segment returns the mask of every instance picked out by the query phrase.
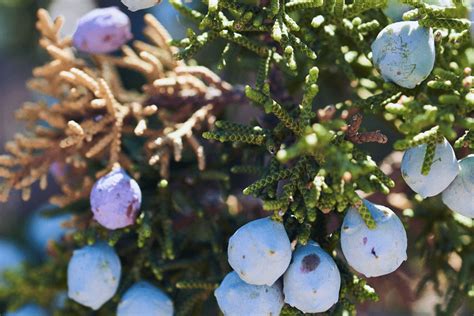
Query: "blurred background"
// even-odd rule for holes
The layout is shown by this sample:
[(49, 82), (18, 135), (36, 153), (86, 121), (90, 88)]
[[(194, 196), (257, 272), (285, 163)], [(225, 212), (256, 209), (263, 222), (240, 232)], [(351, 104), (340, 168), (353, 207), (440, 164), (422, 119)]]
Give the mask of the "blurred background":
[[(52, 17), (64, 16), (66, 23), (63, 29), (64, 35), (70, 35), (74, 32), (77, 19), (95, 7), (118, 6), (129, 15), (133, 23), (133, 31), (136, 38), (141, 38), (141, 31), (143, 27), (143, 14), (150, 13), (155, 15), (175, 39), (184, 37), (186, 28), (191, 26), (186, 21), (179, 17), (174, 9), (164, 0), (160, 5), (148, 10), (134, 13), (129, 11), (117, 0), (0, 0), (0, 154), (3, 154), (3, 145), (24, 127), (14, 119), (14, 112), (23, 102), (35, 100), (41, 97), (26, 89), (26, 82), (30, 78), (32, 69), (45, 61), (48, 57), (37, 47), (37, 32), (35, 26), (37, 8), (48, 8)], [(50, 185), (46, 191), (33, 190), (32, 199), (28, 202), (22, 202), (18, 192), (13, 192), (8, 203), (0, 205), (0, 269), (16, 260), (21, 261), (25, 256), (36, 257), (44, 255), (46, 239), (55, 236), (60, 239), (63, 229), (60, 224), (65, 219), (43, 220), (35, 211), (47, 208), (48, 197), (55, 191), (54, 181), (50, 181)], [(373, 284), (384, 298), (383, 302), (363, 308), (363, 314), (380, 315), (432, 315), (434, 305), (441, 300), (432, 291), (428, 291), (416, 300), (411, 295), (412, 289), (402, 287), (406, 285), (413, 287), (416, 281), (416, 276), (400, 271), (386, 278), (378, 278)], [(346, 83), (328, 80), (329, 84), (322, 83), (322, 91), (326, 91), (326, 95), (319, 96), (325, 99), (333, 91), (335, 95), (348, 88)], [(389, 154), (391, 146), (371, 150), (378, 162)], [(367, 119), (365, 123), (370, 130), (381, 128), (380, 121)], [(239, 116), (250, 117), (250, 110), (239, 109)], [(412, 262), (412, 273), (421, 267), (420, 262)], [(459, 315), (474, 315), (466, 309)], [(385, 127), (384, 132), (388, 132), (388, 137), (393, 139), (390, 131)], [(202, 1), (194, 1), (190, 5), (199, 5)], [(327, 104), (332, 101), (324, 100), (321, 104)], [(200, 60), (205, 60), (205, 54), (202, 54)], [(228, 71), (226, 78), (233, 73)], [(9, 245), (1, 243), (8, 240)], [(15, 244), (15, 250), (9, 246)], [(413, 312), (408, 312), (409, 306)], [(244, 79), (239, 78), (240, 83)]]

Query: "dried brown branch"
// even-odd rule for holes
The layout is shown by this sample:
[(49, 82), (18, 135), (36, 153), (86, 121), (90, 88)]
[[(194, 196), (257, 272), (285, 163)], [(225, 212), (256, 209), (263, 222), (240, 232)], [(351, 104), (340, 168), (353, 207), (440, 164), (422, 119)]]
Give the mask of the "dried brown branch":
[[(197, 158), (199, 170), (203, 170), (205, 167), (205, 158), (202, 146), (200, 145), (198, 141), (193, 135), (193, 129), (200, 129), (200, 125), (213, 115), (214, 105), (209, 104), (196, 111), (188, 120), (183, 123), (174, 124), (166, 129), (166, 133), (162, 136), (158, 137), (147, 144), (148, 148), (156, 151), (149, 159), (151, 165), (163, 160), (164, 155), (168, 161), (172, 151), (175, 160), (178, 161), (181, 159), (182, 145), (183, 147), (182, 139), (184, 138), (193, 150)], [(169, 172), (165, 169), (161, 169), (161, 176), (165, 178), (169, 178)]]
[(346, 133), (346, 138), (350, 141), (357, 144), (367, 143), (370, 142), (374, 142), (383, 144), (387, 142), (388, 140), (387, 136), (381, 133), (380, 131), (366, 132), (359, 133), (359, 130), (362, 123), (363, 118), (360, 113), (357, 113), (351, 117), (350, 122), (347, 128)]

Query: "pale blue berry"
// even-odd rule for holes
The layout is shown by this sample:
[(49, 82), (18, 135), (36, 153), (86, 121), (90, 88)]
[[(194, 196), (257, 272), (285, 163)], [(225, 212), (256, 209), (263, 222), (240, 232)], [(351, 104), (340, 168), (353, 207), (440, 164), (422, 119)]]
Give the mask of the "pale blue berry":
[(279, 315), (284, 304), (283, 295), (280, 282), (275, 282), (272, 286), (264, 285), (252, 285), (245, 282), (241, 279), (236, 272), (230, 272), (224, 279), (218, 288), (213, 292), (216, 298), (220, 309), (225, 316), (260, 315)]
[(331, 256), (322, 249), (317, 243), (310, 241), (307, 245), (297, 248), (293, 254), (293, 258), (288, 270), (284, 273), (283, 284), (285, 302), (305, 313), (319, 313), (327, 311), (338, 301), (341, 282), (340, 274), (336, 264)]
[(460, 214), (470, 218), (474, 218), (474, 155), (470, 155), (460, 160), (459, 159), (460, 171), (452, 183), (442, 192), (442, 200), (450, 209)]
[(50, 314), (43, 308), (35, 304), (27, 304), (14, 311), (5, 313), (5, 316), (49, 316)]
[(394, 212), (385, 206), (373, 204), (364, 199), (363, 202), (376, 222), (376, 229), (369, 229), (356, 208), (350, 208), (345, 215), (341, 230), (341, 247), (344, 255), (348, 263), (352, 268), (368, 277), (375, 277), (388, 274), (396, 270), (407, 258), (407, 236), (403, 224)]
[(230, 238), (228, 248), (228, 261), (231, 266), (246, 283), (257, 285), (271, 285), (286, 271), (291, 259), (291, 245), (287, 234), (282, 224), (267, 217), (252, 221), (239, 228)]
[(161, 0), (121, 0), (124, 5), (131, 11), (136, 11), (150, 8), (156, 5)]
[(20, 268), (21, 264), (26, 260), (26, 255), (17, 245), (10, 241), (6, 240), (0, 240), (0, 285), (3, 281), (3, 274), (8, 270), (12, 270)]
[(402, 20), (402, 17), (404, 13), (414, 8), (410, 6), (405, 4), (404, 4), (399, 0), (388, 0), (386, 6), (383, 10), (383, 11), (387, 17), (388, 16), (393, 22), (397, 22)]
[[(386, 6), (383, 10), (386, 16), (390, 18), (394, 22), (402, 21), (403, 14), (408, 11), (414, 9), (413, 7), (403, 3), (399, 0), (388, 0)], [(427, 4), (440, 6), (445, 7), (453, 6), (451, 0), (425, 0), (421, 1)]]
[(64, 223), (71, 219), (71, 214), (65, 214), (50, 216), (46, 214), (48, 210), (55, 208), (51, 205), (48, 205), (36, 210), (29, 220), (27, 227), (27, 233), (28, 239), (37, 250), (41, 252), (45, 251), (49, 241), (59, 241), (66, 234), (72, 230), (63, 226)]
[(426, 79), (433, 69), (435, 58), (434, 38), (432, 28), (421, 27), (416, 21), (404, 21), (391, 24), (385, 27), (378, 35), (376, 39), (372, 44), (372, 58), (377, 68), (385, 80), (406, 88), (413, 88)]
[(453, 148), (445, 138), (442, 143), (436, 145), (435, 153), (429, 173), (426, 176), (421, 173), (423, 163), (427, 146), (426, 144), (420, 145), (409, 149), (404, 153), (401, 165), (401, 170), (402, 176), (409, 187), (414, 191), (424, 198), (434, 196), (442, 192), (452, 182), (459, 172), (459, 166)]
[(112, 230), (129, 226), (134, 224), (140, 209), (142, 197), (141, 191), (139, 185), (134, 179), (130, 178), (126, 172), (121, 168), (115, 168), (109, 173), (98, 180), (93, 187), (90, 196), (91, 209), (94, 214), (94, 219), (106, 228)]
[(172, 316), (174, 312), (173, 303), (169, 297), (162, 291), (148, 282), (142, 281), (137, 283), (136, 283), (130, 288), (126, 292), (118, 305), (117, 316), (134, 316), (138, 315), (155, 316)]
[(104, 242), (98, 242), (98, 243), (75, 250), (69, 264), (67, 273), (68, 275), (68, 297), (75, 301), (94, 310), (98, 309), (111, 298), (114, 296), (118, 287), (121, 275), (121, 265), (120, 260), (114, 249)]

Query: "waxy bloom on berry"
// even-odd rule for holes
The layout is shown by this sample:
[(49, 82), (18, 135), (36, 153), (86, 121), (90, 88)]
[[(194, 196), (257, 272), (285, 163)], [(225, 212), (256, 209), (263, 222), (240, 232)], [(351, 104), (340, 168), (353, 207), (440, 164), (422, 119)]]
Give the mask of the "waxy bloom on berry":
[(404, 153), (401, 165), (402, 176), (407, 184), (411, 189), (419, 194), (424, 198), (434, 196), (440, 193), (447, 188), (457, 175), (459, 171), (459, 166), (453, 148), (445, 138), (442, 143), (436, 145), (432, 164), (429, 172), (426, 176), (422, 174), (422, 168), (425, 155), (427, 149), (427, 145), (423, 144), (409, 149)]
[(285, 302), (305, 313), (316, 313), (325, 312), (338, 301), (341, 282), (340, 274), (336, 264), (331, 256), (324, 251), (316, 242), (310, 241), (307, 245), (297, 248), (293, 255), (292, 262), (284, 275), (283, 281)]
[(345, 216), (341, 230), (341, 245), (343, 253), (349, 265), (357, 271), (368, 277), (375, 277), (388, 274), (396, 270), (407, 258), (407, 236), (403, 224), (393, 211), (384, 206), (373, 204), (366, 200), (362, 200), (376, 223), (376, 228), (369, 229), (356, 208), (350, 208)]
[(433, 69), (435, 58), (434, 38), (432, 29), (422, 27), (415, 21), (404, 21), (391, 24), (384, 28), (378, 35), (376, 39), (372, 44), (372, 58), (376, 66), (385, 80), (406, 88), (413, 88), (426, 79)]
[(225, 316), (258, 315), (279, 315), (284, 304), (282, 291), (280, 282), (276, 282), (272, 286), (264, 285), (252, 285), (245, 282), (240, 278), (236, 272), (230, 272), (224, 279), (218, 288), (214, 292), (216, 298), (220, 309)]
[(268, 217), (250, 222), (238, 229), (230, 238), (228, 248), (228, 261), (231, 266), (246, 283), (257, 285), (271, 285), (286, 271), (291, 259), (291, 245), (283, 224), (274, 221)]
[(442, 192), (442, 201), (452, 210), (470, 218), (474, 218), (474, 155), (470, 155), (460, 160), (459, 159), (460, 171), (452, 183)]
[(118, 306), (117, 312), (117, 316), (133, 316), (137, 315), (158, 316), (172, 316), (174, 312), (173, 303), (169, 297), (162, 291), (160, 289), (145, 281), (141, 281), (136, 283), (125, 292)]
[(121, 168), (115, 168), (109, 173), (98, 180), (92, 189), (90, 197), (91, 208), (94, 215), (94, 219), (98, 221), (104, 227), (111, 230), (125, 227), (133, 225), (140, 209), (142, 197), (140, 188), (135, 180), (129, 177), (127, 173)]
[(98, 310), (101, 306), (114, 296), (118, 287), (121, 275), (121, 265), (120, 260), (114, 249), (104, 242), (98, 242), (93, 245), (84, 247), (78, 250), (75, 250), (68, 266), (67, 276), (68, 290), (68, 297), (75, 301), (94, 310)]

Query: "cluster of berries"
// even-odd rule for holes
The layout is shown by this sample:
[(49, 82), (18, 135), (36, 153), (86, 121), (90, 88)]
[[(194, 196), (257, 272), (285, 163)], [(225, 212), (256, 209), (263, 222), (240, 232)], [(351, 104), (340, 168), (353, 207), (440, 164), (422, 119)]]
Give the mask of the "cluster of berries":
[[(113, 248), (103, 242), (98, 242), (90, 246), (87, 246), (75, 251), (69, 263), (68, 270), (68, 296), (75, 301), (94, 310), (97, 310), (115, 295), (121, 278), (121, 264), (118, 256)], [(150, 283), (145, 281), (139, 281), (129, 288), (122, 297), (118, 306), (117, 311), (117, 316), (148, 315), (169, 316), (173, 315), (173, 304), (170, 298), (162, 291)]]
[[(114, 249), (104, 242), (98, 242), (75, 251), (69, 263), (68, 270), (68, 296), (75, 301), (94, 310), (98, 309), (115, 295), (121, 278), (121, 262)], [(129, 176), (123, 169), (118, 167), (98, 180), (91, 191), (90, 201), (95, 220), (104, 227), (112, 230), (126, 227), (134, 224), (141, 205), (141, 191), (137, 182)], [(127, 290), (122, 297), (117, 310), (117, 316), (140, 315), (151, 315), (168, 316), (173, 315), (174, 310), (172, 300), (162, 291), (147, 281), (139, 281)]]
[[(46, 205), (41, 207), (32, 214), (28, 220), (25, 231), (25, 239), (28, 240), (28, 245), (21, 246), (16, 243), (7, 239), (0, 239), (0, 287), (5, 282), (4, 273), (8, 271), (17, 271), (21, 272), (25, 264), (32, 260), (34, 257), (39, 258), (44, 258), (47, 256), (50, 243), (60, 241), (64, 236), (73, 230), (64, 225), (71, 219), (71, 214), (66, 214), (48, 215), (47, 212), (55, 208), (51, 205)], [(5, 316), (48, 316), (49, 314), (47, 310), (36, 304), (30, 303), (24, 305), (13, 311), (6, 312)], [(54, 306), (59, 306), (64, 300), (64, 293), (59, 293), (52, 304)]]
[[(331, 255), (324, 251), (314, 240), (293, 250), (283, 224), (268, 218), (264, 218), (250, 222), (238, 229), (230, 239), (228, 247), (228, 261), (234, 271), (227, 275), (215, 292), (219, 306), (224, 315), (279, 315), (284, 304), (287, 303), (305, 313), (318, 313), (327, 311), (338, 301), (341, 283), (341, 277), (336, 264)], [(388, 274), (397, 269), (406, 258), (407, 239), (405, 230), (400, 220), (390, 209), (364, 201), (377, 225), (375, 229), (369, 229), (356, 209), (350, 209), (346, 214), (341, 231), (341, 243), (343, 254), (351, 267), (369, 277)]]
[[(68, 296), (75, 301), (94, 310), (98, 309), (116, 294), (121, 276), (121, 262), (115, 250), (104, 242), (100, 241), (75, 251), (69, 263), (68, 270)], [(101, 226), (111, 230), (123, 228), (134, 224), (140, 210), (142, 197), (141, 190), (137, 182), (133, 179), (121, 168), (117, 167), (97, 181), (92, 189), (90, 196), (90, 203), (94, 218)], [(88, 53), (109, 53), (118, 49), (132, 38), (131, 25), (128, 16), (115, 7), (109, 7), (90, 11), (79, 20), (73, 38), (74, 47), (80, 51)], [(173, 315), (174, 310), (172, 301), (165, 293), (147, 281), (139, 281), (128, 289), (122, 297), (117, 310), (117, 315), (121, 316), (134, 315), (155, 315), (166, 316)], [(157, 4), (158, 0), (121, 0), (132, 11), (148, 8)]]
[[(229, 241), (228, 252), (229, 263), (234, 270), (226, 276), (214, 293), (224, 315), (278, 315), (286, 303), (306, 313), (325, 312), (338, 301), (341, 283), (341, 276), (332, 256), (326, 252), (313, 240), (294, 249), (282, 224), (267, 217), (246, 224), (236, 231)], [(376, 229), (369, 229), (355, 207), (347, 211), (341, 229), (341, 246), (344, 256), (351, 267), (368, 277), (385, 275), (397, 269), (406, 258), (407, 238), (405, 230), (400, 220), (389, 208), (363, 201), (376, 223)], [(445, 140), (436, 146), (432, 168), (426, 176), (420, 172), (427, 145), (421, 145), (406, 151), (402, 164), (403, 177), (411, 188), (425, 198), (442, 193), (443, 202), (453, 210), (474, 219), (474, 155), (457, 161), (451, 145)], [(406, 88), (414, 88), (427, 78), (433, 68), (435, 57), (433, 30), (421, 26), (414, 21), (392, 23), (381, 31), (372, 45), (372, 59), (384, 79)], [(121, 278), (121, 262), (114, 249), (105, 243), (100, 241), (74, 252), (68, 266), (68, 296), (77, 302), (96, 310), (115, 295)], [(115, 168), (110, 173), (99, 179), (92, 189), (90, 200), (95, 220), (105, 228), (113, 230), (133, 225), (140, 210), (142, 196), (139, 185), (121, 168)], [(77, 50), (89, 53), (109, 53), (115, 51), (132, 38), (129, 18), (116, 7), (93, 10), (80, 19), (72, 41)], [(132, 286), (122, 297), (118, 307), (117, 315), (173, 315), (173, 303), (165, 293), (147, 281), (140, 281)], [(158, 0), (121, 0), (132, 11), (148, 8), (156, 4)]]
[[(447, 140), (443, 138), (443, 141), (436, 145), (430, 171), (426, 175), (421, 172), (426, 151), (429, 149), (426, 143), (410, 149), (405, 152), (402, 163), (402, 175), (408, 185), (423, 198), (434, 196), (442, 193), (442, 200), (450, 209), (470, 218), (474, 218), (474, 156), (471, 155), (461, 160), (457, 161), (454, 151)], [(422, 27), (415, 21), (404, 21), (390, 24), (381, 31), (372, 45), (372, 58), (375, 65), (385, 80), (410, 89), (414, 88), (429, 76), (433, 68), (435, 59), (434, 36), (431, 28)], [(439, 5), (446, 5), (444, 2)]]
[[(234, 271), (227, 275), (215, 293), (220, 307), (225, 315), (240, 315), (244, 310), (246, 314), (279, 314), (284, 302), (306, 313), (324, 312), (337, 302), (340, 288), (340, 276), (336, 265), (332, 258), (315, 241), (299, 247), (291, 255), (291, 244), (282, 224), (265, 218), (244, 225), (230, 238), (228, 252), (229, 262)], [(402, 223), (392, 210), (380, 205), (376, 205), (364, 200), (365, 205), (376, 223), (376, 229), (369, 229), (356, 208), (350, 208), (345, 215), (341, 230), (341, 248), (348, 263), (353, 269), (367, 277), (375, 277), (393, 272), (406, 260), (407, 236)], [(402, 164), (403, 177), (410, 187), (424, 197), (436, 195), (443, 192), (442, 196), (444, 203), (454, 210), (468, 217), (474, 218), (474, 155), (468, 156), (458, 162), (450, 144), (445, 140), (436, 146), (431, 171), (425, 176), (421, 172), (427, 145), (422, 145), (410, 149), (405, 153)], [(404, 21), (390, 24), (381, 31), (372, 45), (372, 60), (384, 79), (405, 88), (413, 89), (429, 76), (433, 69), (435, 58), (434, 36), (431, 28), (422, 27), (415, 21)]]
[(432, 164), (429, 173), (425, 175), (421, 173), (424, 158), (428, 146), (424, 144), (408, 149), (404, 154), (401, 169), (403, 178), (410, 188), (424, 198), (435, 196), (441, 193), (443, 202), (452, 210), (462, 215), (470, 218), (474, 218), (474, 155), (470, 155), (458, 161), (452, 147), (445, 138), (444, 141), (436, 145)]

